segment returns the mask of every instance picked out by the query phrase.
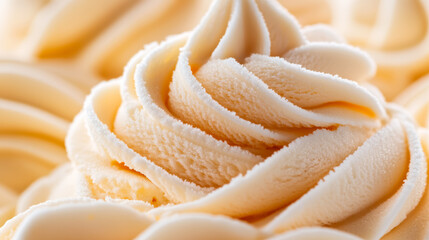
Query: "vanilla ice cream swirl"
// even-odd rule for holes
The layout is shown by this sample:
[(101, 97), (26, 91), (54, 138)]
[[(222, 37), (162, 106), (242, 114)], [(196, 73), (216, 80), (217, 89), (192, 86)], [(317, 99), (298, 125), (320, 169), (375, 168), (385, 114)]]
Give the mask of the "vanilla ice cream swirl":
[(84, 108), (72, 125), (66, 141), (69, 156), (76, 170), (85, 180), (79, 187), (88, 197), (103, 198), (137, 199), (151, 203), (155, 208), (148, 213), (159, 218), (172, 213), (196, 212), (259, 220), (265, 231), (277, 233), (300, 227), (329, 225), (369, 238), (381, 237), (403, 221), (408, 213), (417, 206), (426, 186), (426, 161), (420, 138), (412, 122), (402, 110), (384, 104), (377, 96), (362, 85), (375, 73), (374, 65), (370, 58), (360, 50), (338, 42), (336, 37), (327, 28), (312, 33), (312, 41), (307, 40), (305, 30), (301, 30), (293, 17), (274, 1), (248, 0), (220, 1), (214, 3), (198, 27), (191, 32), (169, 38), (163, 43), (149, 45), (129, 62), (122, 77), (116, 80), (99, 84), (86, 99)]

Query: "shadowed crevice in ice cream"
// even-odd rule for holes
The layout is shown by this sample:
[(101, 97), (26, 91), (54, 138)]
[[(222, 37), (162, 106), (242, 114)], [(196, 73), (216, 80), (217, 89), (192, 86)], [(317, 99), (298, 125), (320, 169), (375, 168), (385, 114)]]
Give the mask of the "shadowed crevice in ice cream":
[[(365, 83), (375, 72), (374, 62), (359, 49), (344, 44), (331, 30), (321, 26), (302, 30), (294, 18), (275, 1), (254, 0), (215, 1), (202, 21), (192, 32), (170, 37), (164, 42), (149, 45), (130, 60), (121, 78), (99, 84), (86, 99), (83, 109), (75, 119), (69, 131), (66, 142), (69, 157), (73, 165), (72, 175), (76, 176), (76, 195), (99, 199), (118, 199), (149, 203), (154, 207), (146, 213), (159, 221), (140, 235), (144, 240), (153, 236), (166, 236), (187, 222), (187, 217), (196, 213), (205, 215), (199, 221), (195, 219), (187, 223), (200, 223), (203, 229), (213, 229), (211, 224), (218, 219), (213, 215), (222, 215), (218, 226), (223, 226), (231, 220), (238, 224), (236, 229), (246, 229), (251, 223), (258, 233), (265, 233), (264, 237), (283, 237), (287, 239), (313, 237), (318, 234), (335, 239), (357, 239), (352, 235), (331, 228), (337, 228), (365, 238), (378, 239), (408, 220), (406, 215), (418, 208), (426, 187), (427, 170), (426, 159), (416, 127), (402, 109), (383, 102), (376, 91)], [(31, 229), (22, 224), (16, 233), (22, 234)], [(37, 224), (37, 218), (29, 218), (28, 224)], [(228, 233), (235, 234), (235, 229), (225, 228)], [(27, 202), (31, 203), (31, 196), (39, 196), (33, 191)], [(252, 235), (253, 230), (239, 232)], [(197, 228), (187, 233), (198, 234)], [(42, 219), (50, 214), (36, 215)]]
[[(338, 223), (362, 212), (354, 221), (362, 225), (370, 209), (386, 209), (394, 214), (393, 222), (385, 219), (382, 214), (375, 214), (374, 221), (381, 226), (372, 236), (382, 236), (405, 218), (394, 209), (410, 212), (417, 204), (425, 188), (425, 160), (415, 132), (401, 112), (390, 110), (388, 119), (382, 102), (367, 89), (359, 85), (372, 76), (375, 67), (367, 55), (352, 47), (331, 40), (323, 41), (313, 36), (313, 42), (308, 41), (293, 18), (273, 2), (263, 1), (217, 1), (198, 27), (193, 32), (173, 37), (160, 44), (152, 44), (133, 58), (128, 65), (122, 78), (96, 87), (86, 102), (84, 110), (75, 121), (68, 137), (69, 155), (79, 172), (86, 176), (89, 194), (97, 197), (110, 196), (136, 200), (136, 192), (142, 193), (140, 199), (158, 204), (183, 203), (178, 205), (154, 209), (151, 213), (157, 215), (180, 212), (201, 212), (239, 217), (253, 216), (284, 208), (266, 227), (267, 231), (278, 232), (299, 227), (316, 226)], [(112, 162), (119, 162), (136, 172), (130, 172), (113, 167)], [(401, 186), (405, 178), (414, 184)], [(323, 36), (324, 30), (320, 27), (318, 36)], [(407, 169), (420, 169), (412, 173)]]
[[(313, 43), (307, 42), (292, 17), (276, 7), (261, 1), (262, 12), (258, 11), (258, 6), (252, 2), (220, 2), (215, 4), (202, 23), (194, 32), (172, 38), (158, 46), (153, 45), (133, 58), (120, 81), (107, 83), (96, 88), (85, 106), (85, 110), (76, 122), (85, 120), (89, 135), (98, 149), (116, 152), (109, 145), (113, 143), (120, 149), (130, 147), (134, 150), (126, 150), (130, 157), (138, 153), (148, 158), (145, 162), (153, 164), (157, 172), (159, 167), (187, 181), (176, 179), (189, 192), (176, 197), (175, 189), (165, 190), (170, 201), (179, 202), (198, 198), (209, 191), (226, 183), (239, 174), (243, 174), (274, 151), (282, 147), (298, 137), (308, 133), (318, 127), (336, 127), (341, 124), (363, 127), (375, 127), (379, 125), (379, 115), (383, 118), (385, 113), (379, 101), (367, 90), (356, 83), (333, 74), (342, 74), (340, 66), (330, 54), (337, 54), (343, 63), (350, 61), (361, 66), (361, 71), (348, 75), (359, 81), (372, 73), (374, 67), (368, 57), (358, 50), (342, 44)], [(224, 67), (231, 67), (239, 74), (243, 74), (237, 84), (249, 84), (248, 92), (253, 85), (254, 94), (244, 92), (244, 99), (232, 109), (231, 103), (240, 99), (219, 99), (209, 93), (210, 86), (203, 90), (204, 85), (211, 83), (202, 79), (210, 74), (210, 68), (228, 74), (233, 73), (222, 69), (221, 61), (240, 61)], [(244, 38), (248, 33), (235, 33), (235, 29), (248, 22), (253, 23), (260, 33), (259, 40), (247, 43)], [(275, 78), (263, 79), (275, 72), (280, 75), (282, 71), (288, 71), (298, 76), (287, 82)], [(311, 51), (320, 52), (320, 57), (304, 68), (305, 63), (298, 65), (290, 61), (300, 62)], [(213, 35), (209, 42), (205, 37), (204, 33), (215, 18), (218, 26), (210, 29)], [(84, 148), (70, 144), (70, 157), (74, 159), (74, 148), (81, 152)], [(262, 18), (263, 11), (270, 11), (271, 20), (268, 24)], [(330, 94), (328, 86), (336, 86), (341, 90), (337, 95)], [(130, 163), (123, 160), (125, 156), (112, 156), (114, 160), (122, 162), (130, 168)], [(232, 93), (218, 94), (224, 96), (234, 96), (241, 88), (231, 88)], [(286, 83), (296, 88), (296, 92), (284, 92)], [(270, 40), (269, 27), (279, 35), (276, 39)], [(193, 76), (190, 66), (196, 67), (203, 65)], [(221, 20), (218, 9), (228, 9)], [(326, 70), (327, 73), (312, 72), (311, 68)], [(258, 98), (265, 101), (251, 108)], [(321, 87), (310, 91), (309, 87), (316, 84)], [(232, 48), (235, 40), (240, 48)], [(234, 77), (225, 76), (226, 83)], [(257, 119), (256, 113), (267, 117)], [(73, 141), (73, 130), (68, 138)], [(291, 61), (278, 57), (283, 55)], [(330, 52), (323, 49), (326, 44)], [(185, 44), (184, 51), (178, 51)], [(300, 77), (302, 84), (295, 79)], [(101, 132), (110, 129), (114, 132)], [(84, 129), (76, 124), (75, 128)], [(305, 102), (311, 96), (315, 98)], [(122, 93), (117, 92), (120, 86)], [(142, 158), (137, 155), (131, 158)], [(330, 63), (323, 66), (322, 62)], [(264, 61), (269, 63), (257, 64)], [(269, 57), (271, 51), (274, 55)]]
[[(422, 138), (422, 145), (427, 155), (428, 153), (428, 140), (429, 134), (428, 129), (428, 101), (427, 97), (428, 89), (428, 77), (425, 76), (411, 85), (400, 94), (394, 101), (403, 106), (411, 115), (419, 126), (419, 131)], [(417, 207), (409, 215), (409, 216), (400, 226), (396, 228), (387, 235), (385, 239), (424, 239), (428, 237), (429, 220), (428, 217), (429, 209), (428, 186), (423, 197)]]

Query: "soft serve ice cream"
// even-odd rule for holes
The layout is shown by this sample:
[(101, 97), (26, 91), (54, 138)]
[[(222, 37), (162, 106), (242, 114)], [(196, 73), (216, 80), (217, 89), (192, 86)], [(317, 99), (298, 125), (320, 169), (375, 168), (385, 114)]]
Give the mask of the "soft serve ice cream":
[(331, 18), (331, 10), (329, 4), (329, 0), (302, 0), (298, 1), (292, 0), (279, 0), (279, 3), (283, 5), (290, 13), (294, 15), (301, 25), (307, 25), (323, 23), (329, 23)]
[[(301, 30), (295, 19), (276, 2), (261, 0), (219, 0), (214, 3), (200, 24), (192, 32), (170, 37), (162, 43), (149, 45), (130, 60), (121, 78), (97, 85), (86, 99), (83, 110), (75, 119), (68, 134), (66, 146), (74, 168), (68, 170), (75, 184), (75, 196), (103, 199), (107, 201), (69, 198), (42, 203), (25, 211), (7, 223), (0, 231), (0, 236), (17, 238), (46, 237), (44, 229), (55, 226), (49, 233), (56, 238), (68, 235), (57, 226), (79, 224), (88, 214), (98, 219), (90, 224), (97, 230), (106, 219), (130, 221), (137, 218), (145, 223), (124, 238), (140, 232), (139, 239), (165, 239), (183, 236), (196, 237), (217, 231), (231, 238), (254, 239), (268, 238), (289, 239), (322, 236), (332, 239), (358, 239), (355, 235), (369, 239), (378, 239), (392, 231), (396, 234), (424, 234), (425, 227), (408, 233), (406, 228), (416, 220), (411, 217), (427, 210), (420, 203), (426, 187), (427, 169), (423, 143), (413, 123), (401, 109), (384, 103), (372, 87), (364, 87), (375, 71), (374, 62), (359, 49), (343, 44), (333, 32), (323, 27)], [(34, 191), (26, 197), (44, 197)], [(148, 213), (137, 213), (128, 206)], [(55, 176), (48, 182), (55, 182)]]
[(327, 228), (305, 228), (294, 230), (274, 236), (257, 228), (245, 222), (223, 216), (217, 216), (197, 213), (191, 214), (184, 214), (162, 219), (157, 221), (152, 217), (124, 204), (86, 199), (69, 199), (53, 202), (47, 202), (36, 206), (8, 222), (6, 226), (0, 230), (0, 236), (5, 239), (64, 239), (92, 239), (121, 240), (136, 239), (141, 240), (152, 239), (163, 240), (176, 239), (180, 240), (197, 239), (206, 239), (210, 240), (220, 239), (231, 240), (240, 239), (247, 240), (268, 239), (272, 240), (321, 239), (346, 240), (359, 240), (360, 238), (344, 232)]
[[(429, 136), (428, 111), (428, 106), (427, 94), (429, 91), (428, 76), (425, 76), (411, 85), (400, 94), (394, 101), (403, 106), (410, 114), (419, 126), (419, 131), (426, 143)], [(427, 229), (429, 225), (429, 202), (428, 187), (422, 199), (419, 204), (408, 219), (406, 223), (402, 224), (402, 228), (392, 231), (390, 239), (406, 239), (407, 237), (411, 239), (423, 239), (427, 238)], [(415, 235), (407, 236), (406, 233), (416, 233)]]
[(190, 29), (196, 25), (208, 6), (209, 0), (108, 0), (53, 0), (49, 1), (41, 0), (0, 0), (0, 55), (17, 56), (26, 59), (48, 59), (57, 58), (74, 59), (83, 67), (89, 68), (105, 78), (117, 77), (121, 74), (123, 67), (131, 56), (145, 44), (156, 40), (160, 40), (171, 34), (179, 33)]
[(429, 62), (429, 2), (425, 0), (388, 1), (358, 0), (329, 0), (332, 4), (332, 23), (347, 39), (352, 44), (360, 46), (367, 50), (375, 60), (378, 67), (378, 71), (373, 83), (378, 86), (388, 99), (393, 99), (402, 90), (413, 81), (428, 72)]
[(64, 145), (64, 141), (68, 127), (74, 116), (80, 110), (85, 96), (92, 85), (98, 82), (96, 78), (81, 71), (80, 72), (58, 63), (47, 63), (31, 64), (7, 60), (0, 60), (0, 200), (0, 226), (6, 220), (14, 215), (15, 203), (20, 193), (36, 179), (47, 174), (55, 167), (60, 164), (68, 161)]
[(402, 92), (394, 101), (403, 106), (413, 117), (418, 124), (422, 127), (427, 128), (429, 127), (429, 103), (427, 95), (429, 91), (429, 76), (425, 76), (420, 79), (411, 85)]

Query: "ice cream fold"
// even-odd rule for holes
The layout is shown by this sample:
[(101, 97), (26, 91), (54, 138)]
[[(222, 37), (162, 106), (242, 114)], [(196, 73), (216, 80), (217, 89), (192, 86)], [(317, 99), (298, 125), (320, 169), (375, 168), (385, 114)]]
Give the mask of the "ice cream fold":
[(193, 28), (207, 9), (211, 0), (165, 0), (161, 1), (153, 0), (111, 0), (107, 1), (99, 0), (88, 1), (84, 0), (19, 0), (15, 1), (0, 0), (0, 33), (2, 37), (0, 41), (0, 56), (12, 56), (27, 60), (38, 61), (42, 59), (67, 59), (77, 64), (82, 68), (88, 69), (106, 79), (117, 77), (121, 74), (124, 66), (132, 55), (146, 44), (155, 41), (161, 40), (170, 34), (176, 34)]
[(428, 35), (429, 19), (429, 2), (425, 0), (413, 0), (405, 1), (395, 0), (391, 1), (387, 0), (376, 1), (334, 0), (328, 0), (331, 4), (332, 20), (332, 25), (343, 34), (350, 43), (361, 47), (368, 52), (374, 59), (377, 64), (378, 70), (376, 75), (372, 81), (383, 93), (388, 100), (393, 100), (400, 92), (414, 81), (424, 75), (428, 73), (427, 67), (429, 63), (429, 54), (428, 49), (429, 39)]
[(48, 173), (57, 166), (68, 161), (64, 145), (64, 140), (70, 123), (75, 115), (79, 112), (84, 100), (85, 95), (91, 86), (98, 82), (95, 77), (83, 71), (77, 71), (71, 67), (60, 63), (46, 62), (33, 64), (10, 60), (0, 60), (0, 200), (0, 225), (15, 214), (15, 206), (19, 196), (32, 182)]
[[(209, 233), (221, 228), (226, 238), (240, 232), (250, 239), (259, 238), (289, 239), (322, 236), (333, 239), (358, 239), (353, 234), (366, 239), (379, 239), (409, 220), (407, 216), (420, 206), (427, 180), (426, 144), (412, 121), (402, 109), (384, 102), (365, 82), (375, 74), (375, 66), (370, 57), (359, 49), (346, 45), (329, 29), (322, 27), (302, 30), (292, 16), (275, 1), (255, 0), (216, 0), (199, 25), (191, 32), (169, 37), (165, 42), (150, 44), (132, 58), (120, 78), (97, 85), (86, 99), (82, 110), (75, 119), (67, 135), (66, 145), (77, 181), (76, 190), (79, 196), (101, 199), (117, 199), (149, 203), (153, 206), (145, 210), (154, 223), (147, 229), (141, 229), (141, 239), (166, 238), (176, 231), (178, 236), (198, 236), (200, 228)], [(26, 218), (15, 234), (29, 234), (39, 221), (47, 221), (60, 212), (51, 211), (48, 201), (39, 213)], [(178, 232), (194, 224), (202, 227), (186, 233)]]

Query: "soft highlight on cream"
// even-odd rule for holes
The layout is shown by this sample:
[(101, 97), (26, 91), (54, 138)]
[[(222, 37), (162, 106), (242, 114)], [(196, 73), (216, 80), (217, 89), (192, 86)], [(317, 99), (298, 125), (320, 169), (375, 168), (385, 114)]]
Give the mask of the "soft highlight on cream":
[(377, 73), (372, 82), (380, 89), (388, 100), (392, 100), (404, 89), (415, 80), (428, 73), (429, 59), (429, 2), (426, 0), (409, 0), (405, 1), (397, 0), (329, 0), (331, 4), (332, 18), (332, 25), (352, 44), (360, 47), (369, 52), (376, 62), (378, 69)]
[(120, 76), (124, 66), (130, 57), (147, 43), (164, 39), (168, 35), (190, 30), (197, 24), (209, 5), (210, 0), (90, 0), (0, 0), (0, 56), (12, 56), (27, 60), (36, 61), (40, 59), (68, 59), (106, 79)]
[(55, 62), (45, 62), (37, 64), (32, 64), (9, 60), (0, 60), (0, 200), (0, 225), (15, 214), (15, 206), (18, 196), (33, 182), (40, 177), (47, 174), (58, 165), (68, 161), (65, 150), (64, 141), (69, 125), (76, 113), (80, 111), (86, 94), (91, 86), (98, 82), (97, 78), (88, 73), (78, 71), (70, 66)]
[[(58, 230), (62, 224), (78, 228), (86, 216), (97, 211), (103, 212), (85, 227), (98, 230), (104, 225), (111, 226), (100, 237), (118, 236), (115, 223), (142, 222), (122, 235), (125, 239), (187, 239), (220, 236), (225, 239), (372, 239), (425, 236), (428, 227), (414, 225), (427, 212), (426, 195), (427, 182), (426, 135), (420, 132), (402, 108), (384, 102), (377, 90), (366, 83), (375, 73), (375, 64), (367, 54), (346, 44), (331, 30), (321, 25), (302, 29), (294, 18), (275, 1), (255, 0), (219, 0), (214, 2), (200, 24), (191, 32), (169, 37), (164, 42), (151, 44), (131, 58), (121, 78), (98, 84), (86, 99), (82, 110), (75, 119), (67, 135), (66, 146), (73, 168), (65, 166), (30, 187), (18, 204), (23, 211), (0, 229), (0, 235), (7, 239), (60, 238), (70, 236)], [(82, 230), (80, 238), (99, 237)], [(72, 186), (69, 193), (62, 192), (61, 187)], [(54, 231), (41, 231), (55, 225)], [(414, 232), (406, 232), (411, 225)]]

